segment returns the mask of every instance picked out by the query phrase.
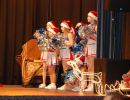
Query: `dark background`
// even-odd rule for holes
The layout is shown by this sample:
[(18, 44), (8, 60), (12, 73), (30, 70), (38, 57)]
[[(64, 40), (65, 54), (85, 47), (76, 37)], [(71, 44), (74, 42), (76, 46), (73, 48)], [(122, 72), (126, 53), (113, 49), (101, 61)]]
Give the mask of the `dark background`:
[(21, 47), (25, 42), (32, 38), (32, 33), (33, 35), (34, 30), (40, 27), (45, 27), (47, 21), (53, 20), (57, 22), (58, 26), (63, 19), (69, 19), (75, 24), (80, 21), (82, 21), (86, 22), (86, 18), (87, 14), (90, 10), (95, 10), (97, 7), (97, 1), (95, 0), (0, 0), (0, 83), (7, 84), (19, 84), (21, 81), (21, 72), (19, 64), (16, 62), (16, 58), (15, 58), (17, 54), (20, 54), (22, 48)]
[[(87, 14), (90, 10), (95, 10), (98, 8), (99, 23), (98, 32), (98, 51), (99, 57), (103, 58), (104, 57), (108, 59), (110, 58), (115, 59), (130, 59), (130, 14), (129, 9), (125, 8), (127, 10), (120, 13), (119, 9), (113, 7), (117, 7), (119, 8), (118, 3), (119, 0), (0, 0), (0, 83), (7, 84), (20, 84), (21, 82), (21, 70), (19, 65), (16, 61), (16, 55), (20, 54), (22, 50), (21, 46), (26, 42), (32, 38), (33, 38), (32, 34), (37, 28), (44, 27), (48, 21), (52, 20), (56, 21), (60, 29), (60, 22), (65, 19), (69, 19), (73, 22), (74, 26), (77, 22), (82, 21), (86, 24), (86, 20)], [(117, 70), (118, 68), (113, 66), (113, 70)], [(123, 7), (127, 4), (123, 3)], [(113, 21), (113, 18), (117, 20)], [(114, 75), (116, 73), (110, 73)], [(117, 4), (115, 5), (113, 6), (113, 4)], [(115, 45), (112, 44), (115, 43)], [(123, 69), (126, 67), (122, 68)]]

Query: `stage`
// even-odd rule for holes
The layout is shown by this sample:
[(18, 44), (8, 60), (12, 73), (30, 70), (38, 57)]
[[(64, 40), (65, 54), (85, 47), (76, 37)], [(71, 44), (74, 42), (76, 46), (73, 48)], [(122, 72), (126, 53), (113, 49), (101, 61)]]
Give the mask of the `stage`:
[(87, 100), (102, 100), (104, 96), (98, 95), (94, 93), (88, 92), (82, 92), (84, 93), (80, 92), (67, 91), (53, 90), (44, 89), (34, 88), (27, 88), (23, 87), (20, 85), (2, 85), (4, 86), (0, 87), (0, 100), (7, 100), (5, 99), (12, 100), (42, 100), (40, 99), (49, 100), (80, 100), (78, 99)]

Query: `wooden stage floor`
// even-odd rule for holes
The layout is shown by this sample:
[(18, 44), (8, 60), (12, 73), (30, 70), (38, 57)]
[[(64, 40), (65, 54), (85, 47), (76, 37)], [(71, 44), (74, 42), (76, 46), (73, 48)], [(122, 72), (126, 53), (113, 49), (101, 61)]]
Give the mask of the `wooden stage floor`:
[(4, 86), (0, 87), (0, 96), (100, 96), (98, 95), (93, 93), (87, 92), (82, 92), (84, 93), (80, 92), (67, 91), (53, 90), (44, 89), (34, 88), (27, 88), (23, 87), (20, 85), (2, 85)]

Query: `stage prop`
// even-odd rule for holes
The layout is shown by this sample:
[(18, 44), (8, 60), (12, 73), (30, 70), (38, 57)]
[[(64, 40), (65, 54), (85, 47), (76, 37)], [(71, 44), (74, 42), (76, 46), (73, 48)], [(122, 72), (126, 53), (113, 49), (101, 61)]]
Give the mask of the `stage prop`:
[[(104, 59), (96, 58), (95, 60), (94, 67), (95, 65), (94, 69), (95, 73), (100, 72), (102, 72), (102, 83), (104, 91), (104, 93), (107, 91), (106, 86), (107, 83), (108, 87), (112, 87), (109, 85), (114, 84), (111, 86), (115, 86), (116, 89), (116, 85), (118, 88), (120, 84), (121, 86), (122, 82), (121, 81), (123, 80), (122, 77), (123, 74), (127, 73), (130, 69), (130, 60), (120, 60)], [(110, 88), (109, 89), (110, 91)]]
[(42, 62), (38, 59), (40, 59), (40, 51), (38, 47), (37, 41), (36, 39), (32, 39), (28, 41), (24, 44), (23, 43), (22, 50), (22, 51), (20, 55), (17, 55), (17, 60), (19, 63), (21, 67), (22, 75), (22, 82), (23, 86), (27, 86), (31, 80), (34, 76), (42, 76), (42, 70), (43, 72), (42, 67)]

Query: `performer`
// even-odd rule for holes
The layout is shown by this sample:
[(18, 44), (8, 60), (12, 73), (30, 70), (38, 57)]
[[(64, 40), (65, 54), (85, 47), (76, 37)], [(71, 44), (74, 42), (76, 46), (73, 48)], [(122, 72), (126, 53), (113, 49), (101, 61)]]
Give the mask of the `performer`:
[[(47, 30), (48, 32), (48, 39), (47, 37), (48, 41), (47, 51), (43, 52), (41, 56), (42, 58), (43, 63), (44, 61), (45, 66), (43, 67), (45, 67), (43, 74), (44, 76), (43, 77), (46, 81), (46, 77), (45, 73), (46, 73), (48, 72), (44, 72), (47, 71), (47, 68), (49, 73), (50, 78), (50, 82), (52, 82), (47, 86), (44, 88), (49, 89), (56, 89), (56, 75), (55, 70), (57, 63), (57, 49), (56, 45), (52, 40), (58, 33), (59, 35), (59, 29), (57, 28), (51, 28)], [(43, 84), (47, 85), (44, 83), (43, 83)]]
[(47, 68), (46, 65), (46, 61), (42, 59), (47, 56), (48, 42), (46, 41), (48, 41), (47, 37), (48, 39), (47, 33), (48, 35), (48, 30), (54, 28), (56, 28), (56, 23), (54, 21), (50, 21), (48, 22), (47, 22), (46, 26), (46, 30), (43, 31), (37, 30), (36, 31), (34, 34), (34, 37), (36, 37), (38, 41), (38, 45), (40, 50), (41, 50), (41, 59), (43, 63), (43, 73), (42, 77), (43, 79), (43, 83), (39, 85), (39, 88), (45, 88), (46, 86), (46, 72)]
[[(72, 27), (72, 23), (68, 20), (65, 20), (61, 22), (61, 29), (63, 33), (62, 34), (63, 45), (60, 51), (60, 58), (62, 61), (62, 63), (64, 74), (68, 68), (67, 61), (74, 59), (73, 58), (72, 51), (71, 53), (70, 46), (71, 48), (74, 44), (75, 31), (73, 25)], [(65, 85), (62, 86), (57, 89), (61, 90), (64, 90)]]
[(53, 29), (48, 29), (48, 33), (49, 39), (48, 37), (49, 45), (48, 52), (47, 53), (47, 57), (45, 54), (46, 58), (44, 59), (46, 62), (46, 63), (48, 70), (50, 78), (50, 82), (52, 82), (46, 87), (44, 88), (49, 89), (56, 89), (56, 75), (55, 70), (57, 63), (57, 49), (56, 45), (52, 40), (54, 37), (55, 36), (58, 34), (59, 34), (59, 29), (57, 28), (51, 28)]
[[(97, 12), (95, 11), (90, 11), (88, 14), (88, 15), (87, 19), (90, 24), (88, 25), (82, 25), (80, 28), (79, 26), (78, 33), (80, 37), (80, 40), (78, 44), (82, 45), (82, 52), (80, 51), (81, 52), (80, 55), (81, 56), (85, 56), (83, 55), (87, 56), (85, 58), (85, 62), (84, 62), (85, 64), (82, 71), (86, 71), (85, 65), (87, 67), (87, 71), (90, 72), (94, 73), (94, 59), (96, 56), (96, 35), (97, 29), (96, 31), (97, 27)], [(82, 85), (83, 86), (82, 89), (84, 91), (93, 91), (93, 85), (91, 80), (93, 80), (93, 78), (91, 78), (89, 82), (90, 83), (85, 83), (84, 86)], [(75, 91), (79, 91), (80, 90), (78, 86), (73, 89), (71, 90)], [(87, 77), (83, 76), (83, 80), (81, 81), (86, 80), (86, 78)], [(75, 59), (77, 59), (76, 57)], [(86, 87), (87, 85), (87, 89)]]
[[(97, 11), (90, 11), (88, 14), (87, 21), (90, 23), (87, 28), (88, 28), (87, 37), (87, 44), (85, 53), (87, 58), (88, 66), (88, 72), (93, 72), (94, 74), (94, 58), (96, 57), (96, 53), (97, 41), (97, 33), (96, 35), (97, 31), (97, 19), (98, 21), (97, 16)], [(87, 89), (84, 91), (93, 91), (93, 86), (92, 82), (90, 82)]]
[[(71, 88), (73, 92), (74, 91), (82, 91), (87, 87), (87, 83), (85, 82), (86, 78), (87, 77), (82, 77), (82, 75), (80, 75), (84, 72), (87, 72), (87, 63), (85, 55), (85, 49), (87, 41), (88, 40), (84, 37), (87, 35), (83, 35), (84, 33), (84, 31), (82, 31), (82, 27), (83, 29), (85, 25), (86, 26), (87, 25), (81, 22), (79, 22), (78, 24), (77, 22), (75, 29), (76, 27), (76, 34), (75, 43), (73, 49), (74, 55), (74, 59), (70, 61), (67, 62), (68, 65), (72, 67), (72, 73), (75, 75), (71, 77), (75, 78), (75, 80), (73, 80), (73, 85), (71, 80), (71, 83), (69, 80), (66, 86), (67, 88)], [(83, 32), (82, 34), (81, 31)]]

